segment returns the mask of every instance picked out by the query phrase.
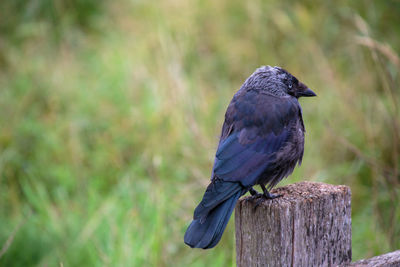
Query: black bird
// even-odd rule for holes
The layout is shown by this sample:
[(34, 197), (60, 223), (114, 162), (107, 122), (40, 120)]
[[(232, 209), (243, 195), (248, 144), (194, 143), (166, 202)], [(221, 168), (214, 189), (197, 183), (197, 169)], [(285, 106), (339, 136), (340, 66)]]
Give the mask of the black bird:
[[(267, 191), (272, 189), (278, 182), (292, 173), (296, 165), (301, 164), (304, 148), (304, 137), (305, 129), (302, 117), (302, 110), (297, 98), (304, 96), (317, 96), (314, 92), (287, 71), (279, 67), (262, 66), (255, 71), (244, 83), (232, 99), (227, 109), (220, 139), (211, 176), (211, 182), (207, 188), (202, 200), (195, 210), (193, 219), (184, 236), (184, 242), (192, 248), (212, 248), (219, 242), (237, 201), (242, 195), (249, 191), (253, 196), (272, 199), (280, 196), (271, 194)], [(256, 185), (260, 185), (264, 193), (260, 194), (252, 187)]]

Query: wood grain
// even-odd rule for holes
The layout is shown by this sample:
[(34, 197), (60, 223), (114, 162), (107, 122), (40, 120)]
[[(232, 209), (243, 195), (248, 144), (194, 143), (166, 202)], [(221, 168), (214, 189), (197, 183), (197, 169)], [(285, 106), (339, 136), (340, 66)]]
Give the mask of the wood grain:
[(302, 182), (275, 189), (273, 193), (282, 194), (283, 196), (273, 200), (264, 200), (255, 210), (255, 200), (251, 197), (242, 198), (237, 204), (235, 214), (237, 266), (337, 266), (351, 262), (351, 193), (349, 187), (340, 185), (338, 186), (321, 183), (309, 182)]
[(400, 250), (399, 250), (392, 252), (382, 255), (377, 256), (369, 259), (364, 259), (347, 265), (345, 266), (352, 267), (399, 267), (400, 265)]

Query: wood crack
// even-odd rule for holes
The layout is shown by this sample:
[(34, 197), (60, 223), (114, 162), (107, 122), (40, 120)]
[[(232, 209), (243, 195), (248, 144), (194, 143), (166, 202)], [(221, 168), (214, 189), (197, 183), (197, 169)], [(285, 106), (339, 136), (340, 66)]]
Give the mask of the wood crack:
[(310, 182), (302, 182), (275, 189), (271, 193), (284, 195), (276, 199), (263, 201), (254, 212), (254, 203), (246, 198), (240, 200), (236, 208), (236, 232), (237, 266), (301, 266), (341, 266), (351, 260), (348, 255), (351, 250), (351, 215), (349, 206), (351, 201), (351, 195), (349, 187)]

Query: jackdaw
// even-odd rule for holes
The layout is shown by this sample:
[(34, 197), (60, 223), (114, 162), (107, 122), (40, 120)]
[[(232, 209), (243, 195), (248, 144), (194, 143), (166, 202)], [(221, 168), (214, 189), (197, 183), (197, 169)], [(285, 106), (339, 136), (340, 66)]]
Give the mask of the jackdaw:
[[(212, 248), (219, 242), (237, 201), (242, 195), (249, 191), (254, 196), (269, 199), (279, 197), (268, 192), (279, 182), (292, 173), (296, 165), (301, 164), (304, 148), (304, 137), (305, 129), (302, 117), (302, 110), (297, 98), (304, 96), (317, 96), (314, 92), (283, 68), (278, 67), (262, 66), (255, 71), (244, 83), (234, 96), (227, 109), (211, 175), (211, 182), (208, 186), (200, 203), (195, 209), (193, 219), (184, 236), (184, 242), (192, 248)], [(252, 186), (260, 185), (264, 194), (259, 194)]]

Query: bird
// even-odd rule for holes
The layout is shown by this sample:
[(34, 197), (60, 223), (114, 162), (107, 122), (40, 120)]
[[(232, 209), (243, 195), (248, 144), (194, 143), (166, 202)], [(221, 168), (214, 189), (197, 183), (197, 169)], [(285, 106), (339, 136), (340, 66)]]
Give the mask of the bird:
[[(206, 190), (201, 201), (195, 209), (192, 221), (185, 232), (184, 243), (193, 248), (209, 249), (215, 247), (220, 240), (230, 218), (237, 201), (240, 197), (248, 192), (253, 196), (262, 200), (280, 197), (279, 195), (268, 192), (283, 179), (292, 173), (297, 164), (301, 166), (304, 150), (304, 142), (305, 128), (302, 116), (302, 109), (298, 100), (301, 97), (312, 97), (316, 95), (313, 91), (282, 67), (261, 66), (251, 75), (247, 78), (240, 88), (234, 95), (227, 109), (216, 153), (211, 175), (211, 181)], [(253, 187), (258, 184), (264, 193), (258, 193)]]

